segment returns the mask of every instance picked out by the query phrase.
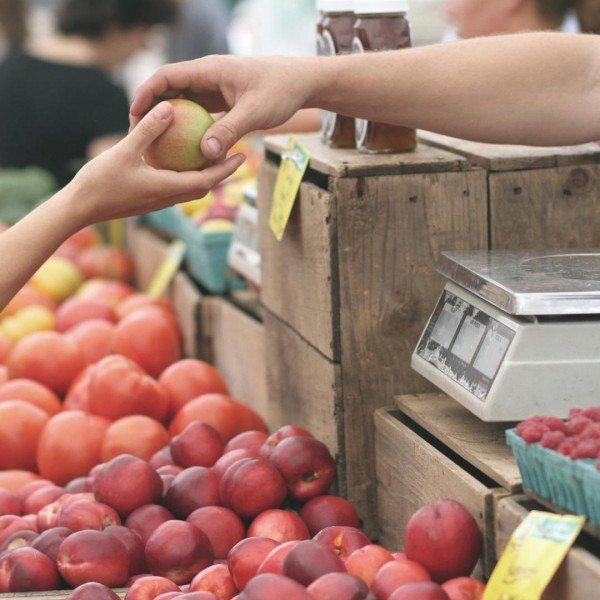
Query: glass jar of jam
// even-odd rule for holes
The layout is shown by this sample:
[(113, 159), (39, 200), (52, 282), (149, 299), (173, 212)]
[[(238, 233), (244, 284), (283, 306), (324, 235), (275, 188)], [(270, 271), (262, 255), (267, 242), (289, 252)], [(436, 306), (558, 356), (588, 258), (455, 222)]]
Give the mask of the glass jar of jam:
[[(317, 7), (322, 15), (317, 26), (317, 53), (322, 56), (331, 56), (340, 54), (351, 53), (354, 34), (354, 0), (318, 0)], [(331, 146), (343, 148), (355, 148), (355, 122), (353, 118), (341, 115), (328, 111), (321, 111), (321, 133), (323, 141)]]
[[(354, 7), (356, 18), (354, 26), (353, 52), (365, 52), (402, 49), (411, 47), (410, 25), (407, 17), (408, 7), (408, 0), (355, 0)], [(377, 153), (410, 151), (416, 148), (416, 133), (414, 129), (359, 119), (356, 119), (356, 146), (359, 151), (369, 153)]]

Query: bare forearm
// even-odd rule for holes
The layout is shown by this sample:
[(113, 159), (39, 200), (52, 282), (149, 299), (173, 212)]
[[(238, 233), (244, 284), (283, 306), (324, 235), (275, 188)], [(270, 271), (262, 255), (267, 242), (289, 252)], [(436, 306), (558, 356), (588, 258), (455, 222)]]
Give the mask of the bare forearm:
[(551, 33), (533, 33), (480, 39), (401, 51), (321, 59), (318, 68), (313, 65), (312, 87), (306, 105), (330, 109), (345, 114), (405, 125), (463, 138), (486, 142), (543, 145), (575, 144), (600, 139), (600, 37)]

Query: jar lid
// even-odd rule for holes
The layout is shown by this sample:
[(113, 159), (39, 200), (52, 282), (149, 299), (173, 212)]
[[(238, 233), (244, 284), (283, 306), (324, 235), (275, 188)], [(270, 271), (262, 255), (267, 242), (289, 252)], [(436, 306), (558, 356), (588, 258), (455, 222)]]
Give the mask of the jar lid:
[(350, 13), (354, 11), (354, 0), (317, 0), (317, 10), (327, 13)]
[(354, 5), (354, 12), (357, 14), (361, 14), (365, 15), (370, 14), (382, 14), (405, 13), (409, 11), (409, 0), (355, 0)]

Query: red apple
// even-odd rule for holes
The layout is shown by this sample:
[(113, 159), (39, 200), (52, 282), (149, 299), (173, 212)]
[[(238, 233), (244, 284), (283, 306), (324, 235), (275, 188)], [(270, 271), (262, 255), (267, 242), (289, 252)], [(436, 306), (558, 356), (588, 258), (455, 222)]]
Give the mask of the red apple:
[(57, 559), (58, 570), (65, 581), (73, 588), (88, 582), (95, 581), (110, 587), (119, 587), (124, 585), (127, 580), (130, 566), (128, 553), (124, 545), (116, 538), (101, 531), (91, 530), (75, 531), (64, 540), (59, 547)]
[(311, 433), (305, 429), (296, 425), (285, 425), (267, 437), (260, 449), (260, 454), (265, 458), (269, 458), (273, 450), (281, 441), (290, 437), (299, 436), (313, 437)]
[(147, 575), (139, 577), (133, 581), (128, 582), (128, 590), (124, 600), (153, 600), (162, 594), (169, 592), (181, 592), (180, 587), (170, 580), (164, 577)]
[(194, 577), (190, 585), (190, 591), (194, 592), (199, 591), (203, 591), (212, 592), (220, 600), (231, 600), (238, 592), (227, 564), (215, 564), (204, 569)]
[(230, 508), (243, 518), (252, 518), (270, 508), (278, 508), (283, 502), (286, 496), (286, 485), (280, 473), (269, 461), (262, 459), (243, 459), (230, 466), (224, 474), (220, 482), (219, 489), (222, 504)]
[(245, 526), (241, 519), (231, 510), (225, 507), (217, 506), (207, 506), (196, 509), (188, 516), (186, 520), (203, 531), (208, 536), (214, 551), (215, 559), (226, 559), (229, 552), (233, 547), (245, 537)]
[(93, 482), (93, 492), (96, 500), (110, 506), (117, 511), (121, 517), (125, 517), (138, 508), (144, 505), (157, 503), (161, 499), (163, 487), (160, 475), (144, 460), (132, 455), (122, 454), (105, 463), (95, 476)]
[(392, 593), (401, 586), (410, 583), (425, 581), (430, 581), (431, 578), (425, 568), (413, 561), (405, 560), (394, 560), (386, 563), (378, 570), (372, 583), (371, 588), (377, 597), (377, 600), (387, 600)]
[(348, 573), (329, 573), (320, 577), (308, 586), (307, 590), (315, 600), (376, 600), (375, 596), (361, 579)]
[(3, 553), (0, 557), (0, 592), (28, 592), (54, 590), (58, 588), (59, 584), (58, 572), (55, 563), (46, 555), (30, 547), (21, 547)]
[(40, 551), (56, 562), (60, 545), (64, 539), (74, 532), (70, 529), (63, 527), (55, 527), (46, 530), (38, 535), (32, 542), (31, 547)]
[(394, 561), (393, 557), (389, 551), (381, 546), (376, 544), (368, 544), (352, 552), (345, 560), (345, 565), (348, 572), (360, 577), (370, 588), (372, 584), (376, 574), (383, 565), (390, 561)]
[(305, 586), (309, 585), (324, 574), (335, 572), (345, 572), (346, 569), (342, 561), (336, 553), (331, 548), (312, 540), (300, 541), (288, 554), (283, 563), (283, 574), (291, 578)]
[(308, 530), (303, 520), (299, 517), (297, 513), (287, 510), (277, 509), (269, 509), (256, 516), (248, 528), (248, 536), (257, 537), (265, 537), (273, 539), (281, 543), (294, 540), (308, 540), (310, 537)]
[(151, 572), (155, 575), (166, 577), (178, 584), (185, 584), (190, 582), (197, 573), (212, 564), (214, 557), (213, 551), (209, 540), (205, 533), (190, 523), (183, 521), (171, 520), (162, 524), (152, 533), (145, 546), (145, 553), (146, 561)]
[(66, 600), (89, 600), (93, 598), (95, 600), (120, 600), (120, 597), (115, 592), (105, 585), (95, 582), (88, 582), (77, 587), (70, 593)]
[(389, 596), (389, 600), (449, 600), (449, 597), (439, 584), (432, 582), (417, 582), (404, 585), (399, 588)]
[(247, 584), (255, 575), (260, 565), (271, 550), (279, 545), (276, 541), (266, 538), (261, 538), (249, 537), (242, 540), (231, 549), (227, 558), (227, 563), (235, 584), (239, 590), (243, 590)]
[(371, 543), (371, 540), (360, 530), (354, 527), (342, 526), (331, 526), (322, 530), (313, 537), (313, 540), (326, 545), (332, 549), (343, 559), (347, 558), (355, 550)]
[(313, 536), (323, 529), (330, 526), (347, 526), (358, 528), (359, 522), (357, 511), (351, 503), (340, 497), (332, 495), (321, 495), (311, 499), (302, 506), (299, 514), (306, 524), (311, 536)]
[(244, 590), (238, 596), (238, 600), (314, 600), (314, 597), (301, 585), (295, 581), (282, 575), (267, 573), (254, 577), (248, 584)]
[(127, 518), (125, 522), (125, 526), (137, 532), (140, 536), (144, 544), (145, 544), (150, 536), (161, 524), (174, 519), (174, 515), (168, 510), (161, 505), (149, 504), (141, 507), (133, 511)]
[(185, 468), (194, 466), (211, 467), (221, 456), (225, 446), (225, 442), (219, 433), (211, 426), (200, 421), (193, 421), (184, 428), (182, 432), (172, 438), (169, 445), (174, 462), (178, 465)]
[(206, 506), (220, 505), (219, 480), (213, 471), (206, 467), (196, 466), (185, 469), (174, 478), (167, 490), (165, 501), (166, 507), (178, 517), (185, 519), (196, 509)]
[(453, 500), (446, 499), (423, 507), (411, 516), (406, 527), (404, 539), (404, 550), (408, 559), (416, 561), (425, 567), (434, 581), (443, 582), (456, 577), (470, 575), (480, 557), (482, 546), (482, 536), (476, 521), (463, 505)]
[(302, 436), (293, 436), (285, 439), (278, 443), (271, 453), (269, 459), (281, 474), (287, 486), (289, 495), (296, 500), (305, 501), (324, 493), (328, 490), (335, 476), (335, 462), (326, 445), (312, 437)]
[(66, 527), (75, 531), (80, 531), (90, 529), (98, 530), (100, 531), (112, 525), (121, 525), (121, 520), (117, 512), (111, 507), (103, 503), (92, 500), (78, 500), (78, 501), (63, 504), (59, 512), (56, 525), (60, 527)]
[(447, 581), (441, 585), (442, 587), (449, 597), (450, 600), (482, 600), (485, 590), (485, 584), (475, 578), (467, 577), (459, 577)]
[(223, 454), (227, 453), (233, 450), (242, 449), (250, 450), (259, 453), (261, 448), (267, 439), (268, 438), (268, 434), (262, 431), (250, 430), (241, 433), (235, 436), (228, 441), (223, 451)]
[(289, 553), (299, 542), (299, 540), (294, 540), (292, 541), (285, 542), (271, 550), (260, 564), (256, 574), (269, 573), (283, 574), (283, 566), (285, 559)]

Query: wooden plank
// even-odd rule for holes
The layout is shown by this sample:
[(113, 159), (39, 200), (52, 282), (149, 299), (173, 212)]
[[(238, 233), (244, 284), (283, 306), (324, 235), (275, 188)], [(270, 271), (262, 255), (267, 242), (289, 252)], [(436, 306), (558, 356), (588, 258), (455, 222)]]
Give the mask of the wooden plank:
[[(543, 595), (541, 600), (590, 600), (595, 597), (600, 585), (600, 557), (576, 545), (570, 551)], [(501, 556), (512, 534), (516, 528), (528, 514), (529, 510), (519, 497), (501, 499), (498, 503), (496, 515), (495, 539), (497, 556)]]
[(203, 298), (195, 283), (191, 280), (189, 276), (183, 272), (178, 272), (174, 278), (171, 287), (171, 300), (173, 304), (181, 330), (183, 339), (183, 348), (184, 356), (192, 358), (199, 358), (201, 351), (201, 344), (198, 324), (199, 320), (200, 306)]
[(433, 394), (407, 395), (395, 397), (395, 404), (401, 411), (435, 437), (498, 484), (514, 494), (522, 492), (522, 481), (519, 469), (511, 451), (505, 440), (506, 424), (483, 422), (456, 401), (441, 392)]
[[(57, 600), (66, 600), (72, 591), (72, 589), (63, 590), (40, 592), (26, 592), (4, 593), (0, 593), (0, 599), (24, 599)], [(127, 591), (126, 589), (114, 589), (115, 593), (121, 598), (124, 598)]]
[[(487, 248), (487, 218), (485, 173), (481, 169), (470, 172), (334, 180), (333, 190), (338, 201), (338, 232), (341, 352), (349, 495), (360, 499), (360, 509), (363, 514), (376, 515), (372, 414), (375, 409), (390, 404), (395, 395), (434, 391), (434, 386), (417, 374), (410, 366), (411, 355), (446, 281), (435, 270), (441, 250), (478, 249)], [(361, 444), (356, 443), (356, 436), (364, 438)]]
[(376, 451), (376, 466), (380, 528), (379, 543), (393, 550), (402, 550), (406, 524), (411, 515), (424, 505), (448, 498), (456, 500), (465, 506), (477, 521), (484, 539), (483, 556), (477, 570), (487, 576), (493, 567), (495, 555), (492, 532), (489, 525), (493, 522), (494, 498), (492, 489), (475, 478), (440, 451), (431, 445), (400, 420), (403, 416), (393, 408), (387, 407), (375, 411)]
[(331, 194), (309, 183), (303, 184), (283, 238), (279, 243), (268, 226), (272, 195), (277, 175), (277, 166), (266, 161), (261, 167), (259, 182), (259, 216), (262, 282), (261, 299), (263, 304), (285, 321), (330, 359), (337, 360), (339, 355), (338, 330), (337, 295), (337, 279), (334, 269), (334, 263), (337, 259), (337, 246), (335, 238), (336, 222), (335, 206)]
[(222, 375), (232, 396), (253, 408), (268, 422), (270, 417), (269, 413), (266, 369), (265, 340), (264, 326), (259, 322), (223, 298), (215, 298), (211, 304), (212, 308), (211, 322), (212, 330), (213, 362)]
[(127, 249), (130, 253), (134, 262), (135, 276), (135, 285), (139, 290), (144, 291), (147, 289), (158, 267), (167, 253), (168, 244), (154, 233), (148, 229), (136, 224), (130, 228), (126, 239)]
[(288, 424), (296, 424), (306, 428), (318, 439), (327, 445), (331, 452), (338, 459), (338, 492), (343, 495), (345, 491), (345, 457), (343, 445), (341, 405), (341, 380), (339, 364), (332, 362), (293, 330), (265, 308), (264, 317), (266, 337), (266, 354), (269, 410), (268, 419), (273, 428)]
[[(311, 154), (309, 169), (338, 178), (378, 175), (413, 173), (431, 173), (466, 170), (470, 168), (468, 161), (456, 154), (426, 145), (419, 145), (415, 152), (384, 154), (364, 154), (352, 149), (343, 149), (331, 148), (322, 143), (319, 134), (303, 134), (294, 136), (307, 147)], [(268, 151), (278, 156), (282, 155), (287, 147), (289, 136), (284, 135), (265, 137), (265, 146)]]
[(481, 167), (491, 171), (506, 171), (544, 168), (584, 164), (591, 164), (600, 162), (600, 146), (594, 143), (570, 146), (548, 147), (539, 147), (519, 145), (490, 144), (470, 141), (425, 131), (419, 131), (419, 140), (425, 144), (461, 155), (468, 159), (473, 165)]
[(491, 230), (491, 248), (496, 249), (546, 249), (599, 247), (600, 243), (600, 230), (597, 226), (600, 215), (600, 166), (587, 165), (573, 168), (569, 167), (493, 174), (489, 176)]

